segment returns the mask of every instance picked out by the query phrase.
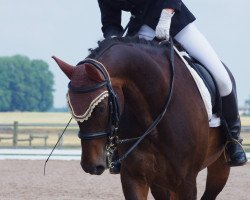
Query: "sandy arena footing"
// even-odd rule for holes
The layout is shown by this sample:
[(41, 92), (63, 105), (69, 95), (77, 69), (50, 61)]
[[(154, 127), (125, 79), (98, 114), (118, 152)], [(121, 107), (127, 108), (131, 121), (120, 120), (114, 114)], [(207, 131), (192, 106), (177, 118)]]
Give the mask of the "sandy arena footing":
[[(83, 172), (78, 161), (50, 161), (47, 165), (46, 176), (43, 176), (43, 169), (44, 161), (33, 160), (0, 160), (0, 199), (3, 200), (98, 200), (117, 200), (124, 199), (122, 192), (119, 175), (111, 175), (107, 172), (100, 176), (95, 176), (89, 175)], [(232, 168), (229, 180), (223, 191), (217, 199), (220, 200), (250, 200), (250, 164), (243, 167), (238, 167)], [(206, 171), (202, 171), (199, 176), (197, 181), (198, 189), (198, 200), (201, 196), (205, 186)], [(148, 199), (153, 200), (151, 194)]]

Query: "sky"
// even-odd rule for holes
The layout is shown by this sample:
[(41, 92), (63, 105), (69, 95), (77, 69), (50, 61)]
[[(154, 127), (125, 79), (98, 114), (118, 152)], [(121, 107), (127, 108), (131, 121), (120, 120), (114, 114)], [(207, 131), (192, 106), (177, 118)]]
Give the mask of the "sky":
[[(98, 40), (102, 39), (100, 16), (99, 8), (96, 0), (76, 0), (72, 1), (68, 0), (0, 0), (0, 56), (10, 56), (18, 54), (27, 56), (31, 59), (42, 59), (48, 63), (55, 78), (54, 107), (64, 107), (66, 104), (66, 98), (67, 86), (68, 80), (51, 58), (54, 55), (73, 65), (84, 59), (88, 54), (88, 49), (96, 47)], [(197, 18), (196, 24), (201, 31), (207, 38), (215, 49), (220, 57), (227, 65), (233, 73), (236, 79), (238, 90), (239, 105), (243, 105), (245, 100), (250, 96), (250, 65), (248, 60), (250, 52), (250, 14), (249, 10), (250, 4), (250, 0), (185, 0), (184, 2)], [(129, 13), (123, 13), (123, 26), (127, 23), (129, 17)]]

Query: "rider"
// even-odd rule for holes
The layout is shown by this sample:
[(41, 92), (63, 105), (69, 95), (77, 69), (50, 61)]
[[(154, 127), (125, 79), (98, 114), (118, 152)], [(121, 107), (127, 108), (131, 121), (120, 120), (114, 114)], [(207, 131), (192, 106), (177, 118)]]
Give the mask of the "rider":
[(133, 36), (137, 35), (141, 38), (148, 40), (152, 40), (156, 37), (162, 40), (168, 40), (170, 36), (171, 36), (181, 44), (190, 55), (204, 65), (210, 72), (216, 81), (222, 102), (222, 112), (228, 127), (227, 135), (229, 136), (227, 148), (230, 158), (229, 166), (239, 166), (244, 165), (247, 161), (245, 153), (241, 146), (240, 131), (241, 127), (240, 118), (238, 112), (237, 98), (235, 85), (231, 80), (225, 68), (214, 50), (206, 39), (194, 24), (195, 19), (194, 15), (190, 12), (181, 0), (102, 0), (98, 0), (99, 5), (101, 12), (102, 28), (103, 34), (105, 38), (117, 36), (122, 36), (123, 32), (123, 28), (121, 25), (121, 17), (122, 11), (127, 11), (131, 12), (131, 16), (127, 33), (128, 36)]

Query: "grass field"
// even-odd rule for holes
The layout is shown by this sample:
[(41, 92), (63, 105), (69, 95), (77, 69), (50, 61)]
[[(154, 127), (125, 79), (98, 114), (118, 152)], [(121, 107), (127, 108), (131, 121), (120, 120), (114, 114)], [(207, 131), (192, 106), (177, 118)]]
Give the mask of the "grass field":
[[(19, 126), (19, 132), (18, 139), (27, 139), (30, 134), (39, 134), (43, 135), (46, 134), (49, 136), (48, 141), (48, 146), (52, 146), (56, 143), (58, 138), (64, 127), (68, 122), (71, 116), (70, 113), (51, 113), (29, 112), (7, 112), (3, 113), (0, 113), (0, 125), (9, 124), (13, 124), (14, 121), (18, 121), (19, 124), (47, 124), (47, 126), (33, 126), (25, 127)], [(71, 123), (73, 126), (69, 127), (63, 139), (64, 145), (68, 147), (80, 147), (80, 142), (77, 136), (78, 126), (77, 128), (76, 123), (73, 119)], [(12, 135), (13, 130), (13, 126), (8, 127), (4, 129), (0, 127), (0, 136), (7, 137)], [(32, 142), (32, 146), (44, 146), (44, 141), (40, 139), (34, 139)], [(250, 133), (243, 133), (241, 134), (244, 139), (244, 144), (250, 144)], [(6, 147), (12, 145), (12, 140), (2, 140), (0, 143), (0, 147)], [(244, 126), (250, 126), (250, 117), (241, 117), (243, 127)], [(25, 147), (29, 145), (29, 141), (21, 141), (17, 143), (19, 147)], [(61, 124), (61, 126), (56, 127), (52, 124)]]
[[(71, 116), (70, 113), (64, 112), (66, 113), (52, 113), (32, 112), (0, 112), (0, 124), (9, 124), (15, 122), (13, 121), (17, 121), (20, 123), (37, 123), (60, 124), (67, 123)], [(75, 121), (72, 121), (72, 123), (75, 123)]]
[[(57, 142), (58, 138), (71, 117), (70, 113), (52, 113), (30, 112), (8, 112), (4, 113), (0, 113), (0, 125), (8, 124), (12, 125), (15, 120), (21, 125), (24, 124), (47, 124), (47, 126), (41, 125), (43, 126), (24, 126), (26, 127), (20, 126), (18, 128), (18, 139), (20, 140), (29, 138), (30, 134), (41, 135), (48, 135), (48, 139), (47, 142), (49, 147), (51, 147)], [(72, 120), (71, 125), (67, 130), (63, 138), (63, 143), (64, 147), (80, 147), (80, 141), (77, 136), (78, 126), (77, 128), (75, 120)], [(11, 125), (7, 127), (0, 127), (3, 130), (0, 130), (0, 136), (5, 137), (12, 135), (13, 129)], [(32, 147), (44, 147), (44, 139), (34, 139), (32, 142)], [(8, 140), (2, 140), (0, 143), (0, 147), (7, 147), (12, 146), (12, 139)], [(18, 141), (18, 147), (25, 147), (29, 146), (29, 141)], [(53, 124), (58, 124), (61, 126), (53, 126)]]
[[(28, 112), (0, 112), (0, 124), (11, 124), (15, 121), (17, 121), (20, 123), (36, 123), (61, 124), (67, 123), (71, 116), (70, 113), (65, 112), (63, 113), (56, 113)], [(245, 116), (241, 117), (242, 125), (243, 126), (250, 126), (250, 117), (243, 117)], [(76, 123), (73, 119), (72, 124), (76, 124)]]

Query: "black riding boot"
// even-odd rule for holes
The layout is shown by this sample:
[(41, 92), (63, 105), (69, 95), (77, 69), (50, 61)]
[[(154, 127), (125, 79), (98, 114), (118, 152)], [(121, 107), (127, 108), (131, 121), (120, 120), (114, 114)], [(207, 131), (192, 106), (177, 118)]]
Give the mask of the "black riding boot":
[(233, 90), (228, 96), (222, 97), (222, 113), (226, 122), (228, 127), (227, 134), (228, 141), (227, 142), (226, 148), (227, 152), (229, 155), (229, 160), (228, 164), (231, 166), (241, 166), (245, 164), (246, 164), (247, 160), (246, 155), (241, 145), (242, 139), (240, 139), (241, 123), (238, 111), (238, 105), (237, 98), (235, 90), (235, 88), (233, 88)]
[[(121, 164), (119, 163), (115, 163), (115, 164), (111, 166), (109, 170), (111, 174), (119, 174), (120, 172)], [(118, 151), (116, 150), (114, 150), (114, 152), (112, 156), (112, 162), (117, 161), (119, 158)]]

